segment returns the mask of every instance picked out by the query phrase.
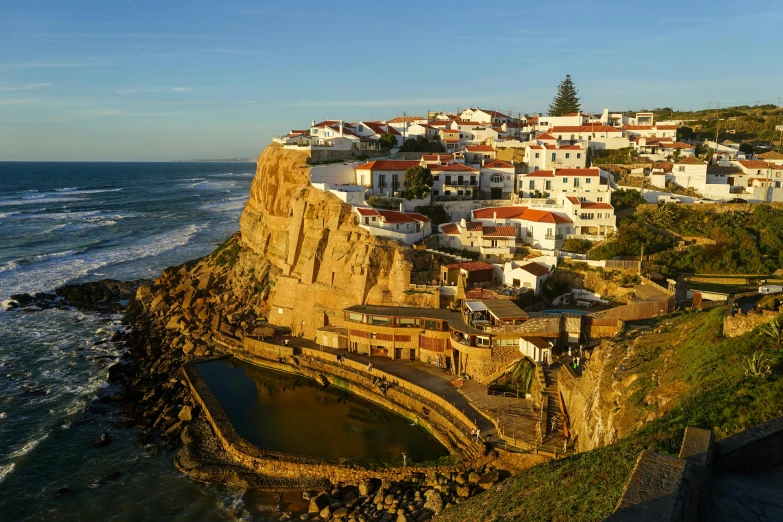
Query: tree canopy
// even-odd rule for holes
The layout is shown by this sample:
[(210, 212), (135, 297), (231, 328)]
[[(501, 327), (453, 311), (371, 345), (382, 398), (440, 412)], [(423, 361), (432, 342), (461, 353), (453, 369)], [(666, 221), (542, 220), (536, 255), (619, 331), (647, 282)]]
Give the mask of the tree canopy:
[(445, 149), (439, 138), (428, 139), (423, 136), (416, 136), (406, 140), (400, 150), (402, 152), (419, 152), (432, 153), (445, 152)]
[(380, 136), (379, 141), (382, 148), (386, 150), (391, 149), (397, 146), (397, 140), (395, 136), (390, 133), (385, 133)]
[(406, 199), (421, 198), (425, 197), (431, 190), (433, 182), (433, 178), (429, 168), (420, 166), (410, 167), (406, 172), (404, 180), (406, 188), (403, 192), (403, 195)]
[(581, 107), (577, 96), (578, 92), (571, 79), (570, 75), (566, 75), (565, 79), (560, 83), (555, 97), (549, 107), (549, 116), (562, 116), (571, 113), (581, 111)]

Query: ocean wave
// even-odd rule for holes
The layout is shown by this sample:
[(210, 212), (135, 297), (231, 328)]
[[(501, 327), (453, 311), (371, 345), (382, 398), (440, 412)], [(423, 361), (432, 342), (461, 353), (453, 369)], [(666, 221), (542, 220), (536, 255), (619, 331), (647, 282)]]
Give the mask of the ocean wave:
[(232, 180), (224, 180), (220, 181), (210, 180), (203, 180), (201, 181), (197, 181), (193, 183), (178, 185), (182, 188), (200, 190), (230, 190), (238, 187), (237, 182)]
[(238, 197), (228, 198), (224, 200), (203, 204), (199, 208), (203, 210), (207, 210), (217, 212), (227, 212), (241, 210), (243, 209), (248, 199), (247, 195)]
[(48, 434), (44, 434), (44, 435), (36, 439), (26, 442), (23, 447), (13, 452), (9, 456), (9, 458), (18, 458), (28, 454), (37, 446), (44, 440), (48, 437)]
[(0, 483), (2, 483), (10, 473), (12, 473), (15, 467), (15, 463), (9, 463), (11, 464), (0, 465)]
[(80, 189), (77, 187), (70, 187), (66, 188), (54, 189), (54, 192), (58, 193), (79, 194), (94, 194), (112, 192), (118, 192), (123, 190), (122, 188), (104, 189)]
[(10, 211), (12, 212), (0, 213), (0, 219), (3, 219), (20, 214), (22, 212), (20, 211)]
[(33, 205), (37, 204), (68, 203), (78, 201), (83, 201), (87, 198), (77, 197), (55, 197), (51, 198), (46, 198), (24, 199), (21, 200), (17, 199), (10, 199), (0, 200), (0, 207), (11, 206)]
[(159, 255), (165, 252), (187, 245), (198, 233), (206, 228), (207, 224), (196, 225), (195, 224), (145, 239), (141, 242), (104, 251), (80, 252), (70, 256), (65, 256), (17, 266), (16, 269), (0, 272), (0, 286), (3, 292), (2, 298), (19, 293), (31, 293), (50, 290), (81, 277), (87, 276), (104, 267)]
[(251, 177), (255, 175), (255, 171), (246, 171), (248, 172), (229, 173), (225, 173), (213, 174), (209, 176), (212, 178), (224, 178), (247, 177)]

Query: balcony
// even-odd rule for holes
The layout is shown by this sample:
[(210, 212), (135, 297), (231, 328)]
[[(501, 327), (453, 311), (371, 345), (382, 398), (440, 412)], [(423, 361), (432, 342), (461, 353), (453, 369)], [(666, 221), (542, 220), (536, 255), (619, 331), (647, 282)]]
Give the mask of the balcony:
[(549, 234), (545, 235), (544, 239), (547, 240), (559, 240), (563, 239), (563, 234), (561, 233), (557, 233), (555, 234)]

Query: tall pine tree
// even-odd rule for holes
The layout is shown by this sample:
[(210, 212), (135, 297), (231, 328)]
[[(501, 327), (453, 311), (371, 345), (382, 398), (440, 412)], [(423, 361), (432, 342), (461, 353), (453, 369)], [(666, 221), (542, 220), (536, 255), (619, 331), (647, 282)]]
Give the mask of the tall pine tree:
[(549, 108), (549, 116), (561, 116), (567, 114), (581, 111), (581, 107), (577, 96), (578, 92), (574, 86), (572, 81), (570, 75), (566, 75), (565, 79), (559, 84), (557, 93)]

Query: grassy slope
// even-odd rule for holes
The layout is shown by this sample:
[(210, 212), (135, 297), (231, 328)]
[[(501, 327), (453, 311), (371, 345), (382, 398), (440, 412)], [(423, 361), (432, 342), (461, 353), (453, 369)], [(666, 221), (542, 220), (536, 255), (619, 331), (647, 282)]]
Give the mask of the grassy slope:
[[(586, 521), (601, 520), (613, 510), (641, 449), (677, 455), (685, 426), (712, 428), (719, 439), (776, 416), (783, 415), (783, 380), (780, 373), (783, 358), (761, 334), (755, 331), (735, 339), (721, 338), (722, 308), (706, 312), (682, 313), (673, 320), (665, 318), (645, 322), (647, 326), (662, 327), (662, 332), (643, 336), (637, 341), (634, 358), (624, 361), (628, 371), (640, 375), (630, 388), (630, 395), (623, 406), (631, 416), (642, 419), (661, 406), (655, 391), (679, 389), (680, 396), (667, 404), (663, 416), (646, 424), (616, 444), (534, 467), (482, 494), (446, 511), (438, 520), (453, 522), (466, 520), (485, 521), (519, 521), (523, 520)], [(774, 373), (768, 380), (745, 377), (742, 364), (745, 357), (761, 347), (775, 357)]]

